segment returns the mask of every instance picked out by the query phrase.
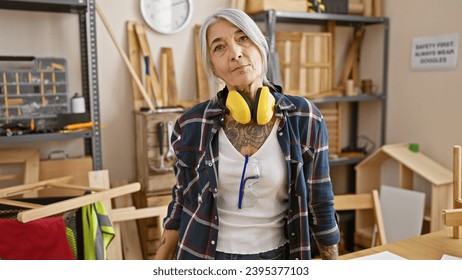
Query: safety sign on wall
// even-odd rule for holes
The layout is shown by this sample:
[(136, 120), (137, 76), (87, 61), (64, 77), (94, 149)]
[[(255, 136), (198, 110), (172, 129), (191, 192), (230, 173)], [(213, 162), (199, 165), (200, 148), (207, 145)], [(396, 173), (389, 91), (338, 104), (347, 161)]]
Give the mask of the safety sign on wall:
[(457, 63), (457, 58), (459, 39), (459, 33), (451, 33), (442, 35), (426, 37), (417, 37), (413, 39), (412, 48), (412, 63), (411, 68), (414, 70), (451, 70), (456, 69)]

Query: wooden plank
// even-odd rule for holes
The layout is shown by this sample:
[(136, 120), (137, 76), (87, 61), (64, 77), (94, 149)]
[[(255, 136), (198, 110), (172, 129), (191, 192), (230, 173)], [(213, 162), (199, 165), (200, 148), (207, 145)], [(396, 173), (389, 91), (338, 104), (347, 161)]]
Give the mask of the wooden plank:
[(46, 180), (45, 180), (33, 183), (16, 186), (0, 189), (0, 198), (10, 197), (19, 195), (32, 191), (37, 191), (48, 187), (47, 184), (50, 183), (62, 183), (66, 184), (72, 182), (73, 178), (72, 176), (67, 176), (63, 177), (57, 178)]
[(334, 201), (335, 209), (339, 211), (355, 209), (369, 209), (373, 208), (374, 204), (373, 203), (373, 198), (371, 194), (372, 193), (365, 193), (363, 194), (355, 194), (335, 195), (334, 197)]
[(407, 189), (412, 190), (414, 186), (413, 183), (413, 171), (409, 168), (406, 166), (402, 164), (399, 164), (399, 187)]
[(210, 90), (207, 76), (204, 69), (201, 53), (200, 41), (199, 37), (200, 25), (195, 25), (193, 30), (194, 34), (195, 57), (196, 65), (196, 81), (197, 101), (200, 102), (208, 100), (210, 97)]
[(70, 210), (74, 209), (103, 200), (108, 199), (122, 195), (135, 192), (140, 190), (140, 186), (139, 183), (133, 183), (128, 185), (120, 187), (116, 189), (112, 189), (104, 191), (97, 193), (93, 193), (88, 195), (72, 198), (51, 204), (35, 209), (24, 211), (18, 214), (18, 220), (23, 223), (64, 212)]
[(159, 206), (157, 207), (151, 207), (138, 209), (127, 211), (120, 211), (111, 213), (111, 221), (116, 222), (124, 222), (132, 220), (147, 218), (154, 217), (165, 217), (165, 216), (167, 212), (167, 207), (165, 206)]
[[(123, 259), (128, 260), (142, 260), (143, 256), (141, 246), (140, 238), (136, 221), (133, 219), (126, 220), (122, 222), (118, 222), (114, 215), (119, 208), (132, 206), (133, 204), (132, 195), (126, 195), (114, 198), (114, 203), (117, 209), (115, 209), (111, 212), (110, 216), (113, 223), (119, 223), (120, 225), (120, 230), (122, 245), (123, 255)], [(127, 213), (132, 213), (134, 210), (128, 210)]]
[(163, 104), (167, 105), (169, 102), (169, 96), (168, 77), (168, 72), (167, 55), (166, 53), (161, 51), (160, 57), (161, 56), (160, 62), (161, 74), (161, 80), (162, 96), (162, 100)]
[[(136, 36), (135, 27), (136, 21), (127, 21), (126, 24), (127, 33), (128, 51), (128, 56), (132, 66), (135, 71), (136, 75), (141, 79), (141, 64), (140, 51), (138, 41)], [(131, 77), (131, 82), (132, 92), (134, 103), (134, 110), (138, 111), (144, 106), (145, 102), (143, 97), (137, 85), (135, 80)]]
[(365, 32), (365, 28), (361, 27), (363, 28), (356, 28), (354, 31), (354, 36), (352, 41), (349, 47), (344, 64), (344, 65), (341, 78), (339, 84), (340, 87), (344, 87), (344, 86), (346, 82), (350, 77), (352, 73), (354, 66), (357, 61), (358, 53), (360, 46), (364, 37)]
[[(110, 190), (110, 186), (109, 175), (108, 170), (95, 170), (97, 171), (92, 171), (88, 173), (89, 186), (93, 188), (104, 190)], [(123, 260), (122, 253), (120, 232), (120, 227), (116, 224), (112, 224), (115, 234), (114, 238), (109, 245), (107, 249), (106, 255), (108, 260)], [(107, 212), (110, 213), (112, 206), (111, 199), (106, 199), (102, 202), (105, 207)]]
[(378, 17), (382, 17), (383, 15), (383, 0), (373, 0), (373, 16)]
[(9, 199), (0, 199), (0, 204), (3, 205), (17, 206), (17, 207), (33, 209), (43, 206), (42, 204), (38, 204), (26, 202), (13, 200)]
[[(449, 209), (443, 211), (443, 219), (444, 223), (446, 226), (450, 226), (457, 227), (462, 226), (462, 209)], [(457, 238), (459, 237), (455, 237), (453, 238)]]
[[(10, 149), (6, 150), (0, 150), (0, 165), (10, 165), (21, 164), (23, 172), (21, 177), (20, 184), (27, 184), (37, 182), (39, 181), (39, 163), (40, 153), (38, 149)], [(37, 197), (38, 193), (36, 191), (32, 191), (23, 194), (24, 197)], [(14, 179), (10, 176), (6, 176), (1, 179), (6, 180)], [(14, 176), (18, 175), (15, 172)]]
[[(455, 145), (453, 148), (453, 209), (462, 208), (462, 155), (461, 146)], [(459, 226), (453, 226), (453, 237), (457, 239), (462, 238), (462, 229), (460, 223)]]
[(154, 93), (155, 99), (157, 106), (161, 107), (166, 105), (162, 101), (162, 90), (158, 75), (155, 67), (154, 66), (153, 58), (150, 47), (147, 37), (144, 24), (140, 23), (135, 23), (135, 30), (141, 50), (144, 57), (149, 57), (149, 66), (151, 78), (151, 87)]
[(167, 105), (172, 107), (173, 106), (177, 106), (178, 104), (178, 92), (175, 71), (174, 63), (173, 50), (172, 48), (167, 48), (163, 47), (165, 48), (161, 48), (161, 54), (165, 53), (167, 56), (167, 77), (168, 101)]
[[(40, 181), (65, 176), (72, 176), (73, 178), (72, 185), (89, 186), (88, 173), (93, 170), (93, 162), (91, 157), (80, 157), (78, 158), (59, 159), (49, 160), (44, 160), (40, 161), (39, 179)], [(82, 191), (70, 188), (62, 189), (64, 188), (48, 188), (39, 192), (40, 197), (72, 196), (77, 196), (82, 194)]]
[(331, 37), (331, 49), (330, 54), (331, 56), (329, 60), (330, 60), (330, 70), (331, 84), (331, 88), (335, 87), (336, 76), (335, 67), (335, 46), (336, 30), (337, 24), (335, 21), (331, 20), (327, 22), (327, 33), (328, 31)]
[(451, 171), (441, 165), (421, 152), (414, 152), (410, 151), (407, 144), (394, 144), (382, 146), (382, 149), (395, 160), (409, 167), (417, 174), (421, 176), (426, 180), (435, 185), (443, 185), (448, 183), (452, 183), (453, 176)]

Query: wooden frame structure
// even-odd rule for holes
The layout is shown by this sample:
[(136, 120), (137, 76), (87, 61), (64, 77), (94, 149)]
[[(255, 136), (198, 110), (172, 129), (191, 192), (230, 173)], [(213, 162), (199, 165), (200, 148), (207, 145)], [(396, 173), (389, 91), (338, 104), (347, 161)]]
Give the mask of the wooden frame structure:
[[(16, 173), (2, 174), (0, 172), (0, 181), (11, 181), (13, 182), (18, 181), (22, 184), (26, 184), (33, 183), (39, 181), (39, 167), (40, 155), (39, 150), (35, 149), (11, 149), (7, 150), (0, 150), (0, 165), (12, 165), (19, 164), (23, 166), (23, 174)], [(27, 197), (36, 197), (38, 193), (34, 192), (30, 192), (24, 195)]]
[(371, 246), (374, 246), (386, 244), (387, 242), (384, 224), (382, 214), (379, 197), (378, 190), (374, 190), (370, 193), (356, 194), (352, 194), (334, 195), (334, 204), (336, 211), (341, 211), (356, 210), (357, 213), (362, 210), (373, 210), (375, 222), (377, 226), (377, 238), (371, 244)]
[[(399, 165), (399, 187), (409, 189), (413, 189), (414, 185), (414, 175), (418, 175), (431, 184), (431, 194), (430, 205), (426, 209), (424, 220), (430, 222), (430, 231), (433, 232), (444, 228), (443, 220), (441, 214), (443, 210), (451, 208), (452, 202), (452, 193), (453, 177), (452, 172), (420, 152), (414, 152), (409, 149), (409, 145), (405, 143), (397, 144), (384, 145), (355, 167), (356, 173), (356, 193), (367, 193), (374, 189), (380, 189), (381, 181), (381, 168), (383, 163), (390, 159), (396, 161)], [(355, 226), (357, 234), (355, 238), (359, 244), (369, 244), (369, 237), (363, 230), (372, 227), (372, 220), (371, 214), (359, 213), (357, 217)]]
[(443, 221), (446, 226), (453, 226), (453, 237), (457, 239), (461, 239), (462, 237), (462, 200), (461, 190), (462, 180), (462, 167), (461, 150), (461, 146), (454, 146), (453, 151), (453, 205), (453, 209), (444, 210), (442, 215)]

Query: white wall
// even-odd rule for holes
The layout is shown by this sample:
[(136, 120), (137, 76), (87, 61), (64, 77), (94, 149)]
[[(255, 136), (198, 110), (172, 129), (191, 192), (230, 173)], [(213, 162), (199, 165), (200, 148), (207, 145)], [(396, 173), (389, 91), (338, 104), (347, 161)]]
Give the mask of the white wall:
[[(102, 136), (103, 142), (103, 167), (109, 170), (111, 180), (120, 180), (124, 179), (135, 180), (135, 164), (134, 121), (132, 109), (132, 96), (130, 80), (130, 75), (117, 50), (103, 24), (98, 18), (97, 24), (99, 76), (102, 119), (102, 123), (108, 127), (103, 130)], [(147, 35), (154, 58), (156, 58), (155, 65), (159, 66), (160, 47), (169, 47), (173, 48), (176, 78), (180, 100), (192, 100), (196, 95), (196, 83), (193, 34), (193, 28), (195, 24), (199, 24), (210, 14), (219, 7), (225, 7), (230, 5), (230, 0), (193, 0), (193, 17), (188, 27), (179, 33), (171, 35), (162, 35), (147, 28)], [(127, 49), (125, 24), (127, 20), (133, 20), (144, 22), (139, 7), (139, 0), (99, 0), (98, 2), (120, 43)]]
[(390, 19), (389, 92), (387, 119), (387, 143), (414, 142), (420, 144), (420, 150), (452, 171), (452, 145), (462, 145), (462, 127), (460, 122), (462, 118), (462, 73), (460, 57), (462, 46), (459, 42), (459, 60), (456, 70), (444, 71), (416, 71), (411, 69), (411, 53), (412, 39), (416, 37), (439, 35), (449, 33), (462, 33), (462, 18), (459, 14), (462, 10), (462, 1), (456, 0), (433, 1), (429, 0), (386, 0), (385, 5), (385, 13)]
[[(462, 9), (462, 1), (458, 0), (435, 1), (431, 0), (387, 0), (384, 7), (385, 13), (390, 19), (389, 93), (387, 116), (387, 143), (408, 142), (420, 143), (420, 150), (452, 170), (452, 145), (462, 143), (462, 130), (460, 125), (462, 97), (460, 90), (462, 83), (460, 65), (454, 71), (445, 71), (417, 72), (410, 69), (411, 42), (414, 37), (436, 35), (455, 32), (461, 33), (462, 19), (459, 14)], [(97, 33), (101, 115), (102, 124), (106, 126), (102, 133), (103, 167), (109, 170), (111, 180), (135, 180), (134, 117), (133, 119), (130, 75), (102, 22), (97, 18)], [(26, 55), (67, 57), (69, 66), (70, 93), (81, 92), (80, 79), (78, 28), (77, 16), (57, 14), (0, 10), (0, 55)], [(147, 35), (157, 66), (160, 47), (173, 47), (176, 76), (181, 99), (188, 100), (195, 96), (194, 48), (192, 34), (192, 28), (217, 8), (230, 5), (231, 0), (193, 0), (194, 6), (193, 18), (187, 29), (175, 35), (162, 35), (150, 30)], [(128, 20), (143, 21), (139, 8), (139, 0), (97, 0), (124, 49), (127, 49), (125, 23)], [(9, 146), (19, 147), (26, 146), (43, 147), (42, 157), (46, 157), (48, 151), (54, 149), (66, 149), (71, 156), (82, 154), (83, 150), (80, 140), (62, 142), (17, 144)]]

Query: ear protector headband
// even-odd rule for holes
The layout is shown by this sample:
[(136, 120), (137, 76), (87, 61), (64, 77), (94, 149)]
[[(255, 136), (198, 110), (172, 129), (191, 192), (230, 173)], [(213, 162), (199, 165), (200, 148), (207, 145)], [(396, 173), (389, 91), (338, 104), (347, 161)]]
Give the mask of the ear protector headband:
[(234, 120), (236, 120), (238, 123), (245, 124), (249, 123), (252, 119), (259, 125), (264, 125), (268, 123), (271, 119), (274, 113), (275, 99), (271, 93), (268, 87), (264, 86), (264, 87), (258, 89), (255, 97), (255, 101), (252, 107), (250, 100), (245, 96), (234, 90), (229, 91), (226, 102), (226, 107), (229, 111)]

